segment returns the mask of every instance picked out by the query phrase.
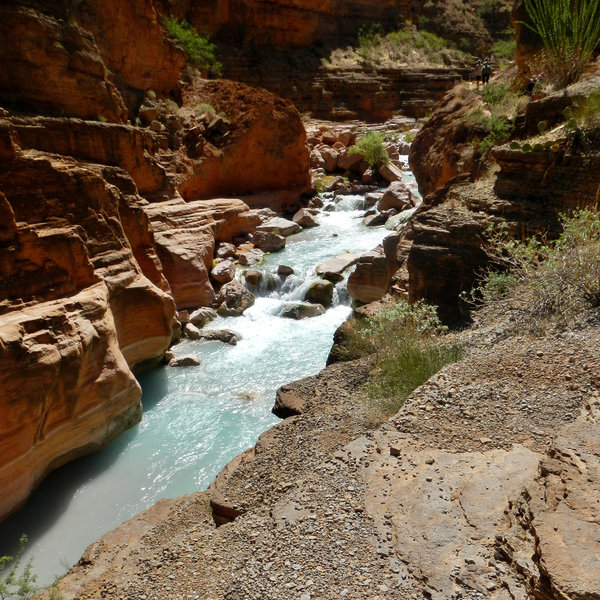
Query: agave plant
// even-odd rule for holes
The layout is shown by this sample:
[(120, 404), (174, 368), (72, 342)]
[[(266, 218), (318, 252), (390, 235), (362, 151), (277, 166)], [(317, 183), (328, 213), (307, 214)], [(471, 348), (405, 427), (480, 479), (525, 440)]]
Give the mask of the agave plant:
[(577, 80), (592, 57), (600, 41), (600, 0), (525, 0), (525, 8), (532, 23), (524, 23), (541, 37), (546, 53), (546, 60), (558, 87), (562, 87)]

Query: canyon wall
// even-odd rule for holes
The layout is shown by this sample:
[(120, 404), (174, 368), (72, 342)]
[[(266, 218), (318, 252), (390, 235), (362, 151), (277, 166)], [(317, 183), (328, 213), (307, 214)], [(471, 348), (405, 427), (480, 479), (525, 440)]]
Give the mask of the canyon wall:
[[(519, 239), (539, 233), (555, 238), (560, 232), (559, 215), (570, 210), (597, 204), (600, 161), (595, 151), (574, 146), (563, 136), (553, 144), (554, 150), (540, 148), (534, 151), (523, 142), (513, 149), (507, 144), (496, 147), (484, 157), (476, 149), (477, 141), (488, 134), (475, 122), (464, 118), (475, 111), (485, 109), (480, 97), (469, 89), (458, 87), (446, 96), (441, 106), (418, 134), (411, 148), (410, 163), (425, 199), (402, 234), (397, 261), (401, 268), (392, 280), (391, 286), (405, 291), (411, 300), (423, 298), (439, 307), (440, 314), (448, 323), (465, 319), (464, 307), (460, 300), (461, 292), (468, 292), (490, 262), (485, 252), (485, 230), (491, 225), (505, 223), (509, 234)], [(543, 120), (551, 126), (562, 119), (564, 108), (586, 94), (600, 82), (597, 74), (556, 94), (528, 103), (512, 134), (527, 141), (538, 134), (538, 123)]]
[[(209, 273), (216, 244), (251, 233), (262, 219), (242, 200), (249, 193), (253, 206), (294, 207), (311, 187), (304, 127), (293, 104), (239, 83), (191, 79), (182, 84), (183, 52), (167, 38), (159, 24), (160, 12), (154, 2), (43, 2), (24, 0), (0, 7), (0, 53), (4, 66), (0, 78), (0, 485), (0, 518), (15, 510), (49, 471), (76, 457), (100, 448), (141, 419), (141, 390), (133, 374), (159, 363), (177, 331), (176, 308), (210, 305), (216, 296)], [(217, 128), (211, 127), (203, 107), (214, 104), (220, 112)]]

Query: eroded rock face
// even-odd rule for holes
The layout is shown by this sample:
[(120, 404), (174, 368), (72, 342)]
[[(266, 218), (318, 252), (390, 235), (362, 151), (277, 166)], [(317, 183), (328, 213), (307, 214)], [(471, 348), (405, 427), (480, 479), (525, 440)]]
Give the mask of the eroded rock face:
[[(140, 419), (140, 389), (131, 371), (160, 361), (171, 339), (174, 305), (159, 265), (148, 223), (139, 206), (141, 200), (127, 174), (116, 167), (107, 167), (34, 151), (23, 153), (12, 141), (16, 137), (7, 121), (0, 126), (8, 143), (0, 167), (0, 209), (3, 219), (0, 254), (0, 320), (2, 363), (0, 407), (2, 422), (7, 424), (0, 447), (4, 495), (0, 515), (13, 511), (48, 472), (73, 458), (103, 446)], [(149, 272), (164, 289), (151, 282), (144, 274), (132, 250), (144, 259)]]
[(419, 132), (411, 146), (409, 157), (410, 166), (419, 185), (419, 191), (423, 198), (445, 184), (455, 176), (464, 173), (471, 173), (473, 169), (474, 149), (470, 142), (473, 137), (473, 126), (466, 122), (465, 118), (477, 108), (483, 106), (482, 98), (473, 91), (463, 86), (457, 86), (444, 97), (436, 111)]
[(202, 102), (215, 106), (225, 113), (230, 124), (229, 134), (224, 140), (206, 151), (202, 160), (189, 163), (182, 159), (181, 163), (189, 166), (179, 177), (179, 190), (184, 199), (190, 199), (220, 195), (237, 195), (258, 190), (287, 190), (295, 195), (296, 200), (304, 193), (310, 191), (309, 155), (305, 140), (306, 136), (298, 111), (289, 101), (285, 101), (264, 90), (253, 89), (244, 84), (230, 81), (200, 82), (184, 91), (183, 104), (193, 107)]
[(4, 516), (18, 508), (48, 472), (75, 458), (104, 446), (141, 419), (141, 390), (134, 378), (119, 345), (116, 327), (109, 301), (109, 290), (104, 282), (99, 281), (66, 299), (51, 300), (5, 313), (0, 318), (0, 467), (0, 482), (3, 492), (0, 499), (0, 516)]

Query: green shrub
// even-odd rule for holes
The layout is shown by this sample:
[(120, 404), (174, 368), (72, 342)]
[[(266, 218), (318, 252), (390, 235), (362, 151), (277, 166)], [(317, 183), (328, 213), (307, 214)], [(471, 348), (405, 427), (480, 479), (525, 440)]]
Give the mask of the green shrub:
[(488, 273), (480, 287), (481, 295), (486, 302), (507, 302), (517, 305), (526, 322), (539, 323), (552, 316), (560, 326), (568, 326), (577, 315), (587, 310), (600, 308), (600, 216), (596, 209), (580, 209), (569, 216), (561, 215), (562, 233), (554, 243), (538, 237), (533, 237), (526, 241), (518, 241), (510, 238), (505, 227), (498, 227), (489, 231), (487, 252), (496, 269)]
[(477, 12), (480, 17), (481, 18), (491, 24), (493, 23), (497, 16), (497, 12), (501, 5), (500, 0), (484, 0), (483, 4), (479, 8)]
[(349, 150), (350, 154), (360, 153), (372, 169), (389, 163), (390, 159), (385, 143), (384, 138), (385, 137), (383, 132), (372, 131), (367, 133), (353, 146)]
[(546, 69), (554, 80), (556, 87), (561, 88), (577, 80), (592, 57), (600, 41), (600, 3), (596, 0), (525, 0), (525, 8), (532, 23), (524, 23), (541, 37), (545, 50), (542, 60), (546, 65)]
[(411, 305), (403, 301), (379, 312), (376, 316), (358, 321), (345, 336), (343, 353), (345, 358), (356, 358), (367, 355), (374, 355), (374, 367), (370, 375), (367, 391), (376, 402), (377, 407), (388, 415), (396, 413), (408, 396), (446, 364), (458, 360), (462, 354), (460, 348), (441, 342), (446, 329), (439, 321), (435, 307), (420, 301)]
[(163, 17), (163, 22), (168, 33), (171, 37), (175, 38), (185, 53), (191, 65), (202, 70), (210, 70), (220, 75), (222, 66), (216, 59), (215, 54), (216, 46), (205, 37), (199, 34), (195, 28), (185, 21), (181, 21), (173, 17)]
[(509, 84), (503, 83), (494, 84), (490, 83), (482, 88), (480, 92), (483, 100), (489, 105), (493, 107), (497, 107), (503, 104), (506, 104), (507, 101), (515, 96), (510, 90)]
[(514, 36), (509, 39), (502, 39), (495, 42), (492, 46), (491, 51), (498, 61), (501, 67), (506, 66), (506, 64), (514, 60), (515, 60), (516, 50), (516, 39)]
[(32, 573), (32, 560), (28, 561), (21, 570), (21, 560), (27, 541), (27, 536), (23, 534), (19, 541), (19, 548), (16, 557), (6, 556), (0, 557), (0, 600), (18, 600), (29, 598), (36, 590), (35, 582), (38, 577)]

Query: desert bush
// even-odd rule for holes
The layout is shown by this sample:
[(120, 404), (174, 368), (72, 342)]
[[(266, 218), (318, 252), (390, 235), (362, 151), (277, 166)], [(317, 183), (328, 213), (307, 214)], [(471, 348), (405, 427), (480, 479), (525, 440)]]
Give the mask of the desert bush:
[(181, 21), (174, 17), (163, 17), (163, 23), (168, 33), (171, 37), (175, 38), (185, 53), (191, 65), (202, 70), (209, 70), (221, 75), (222, 64), (217, 61), (215, 54), (216, 46), (205, 37), (199, 34), (197, 30), (185, 21)]
[(547, 74), (553, 79), (556, 87), (561, 88), (577, 80), (593, 56), (600, 41), (600, 2), (596, 0), (525, 0), (525, 7), (531, 23), (524, 23), (541, 37), (545, 50), (541, 59), (545, 65)]
[(516, 50), (516, 39), (513, 34), (512, 38), (497, 40), (492, 46), (491, 51), (498, 61), (501, 68), (511, 61), (515, 60)]
[(395, 414), (410, 394), (444, 366), (459, 359), (462, 353), (459, 347), (444, 343), (443, 336), (447, 330), (440, 322), (434, 307), (421, 301), (411, 304), (403, 301), (381, 311), (376, 316), (357, 321), (345, 336), (343, 348), (344, 358), (357, 358), (367, 355), (374, 355), (374, 365), (367, 388), (370, 397), (375, 400), (376, 406), (386, 414)]
[(587, 310), (600, 308), (600, 216), (596, 209), (580, 209), (567, 216), (561, 215), (562, 234), (553, 242), (540, 237), (533, 237), (525, 241), (511, 239), (505, 226), (492, 228), (487, 233), (487, 253), (495, 267), (483, 279), (478, 292), (484, 303), (506, 303), (518, 308), (525, 322), (536, 324), (552, 317), (559, 326), (566, 327), (580, 314)]
[(37, 589), (35, 585), (37, 577), (32, 571), (32, 560), (28, 561), (21, 569), (21, 560), (27, 541), (27, 535), (22, 535), (19, 541), (19, 546), (18, 551), (15, 557), (9, 556), (4, 556), (0, 557), (0, 600), (22, 600), (30, 597)]
[(385, 144), (383, 132), (371, 131), (365, 134), (359, 141), (348, 150), (350, 154), (360, 153), (364, 158), (371, 168), (375, 168), (381, 165), (387, 164), (391, 161)]

